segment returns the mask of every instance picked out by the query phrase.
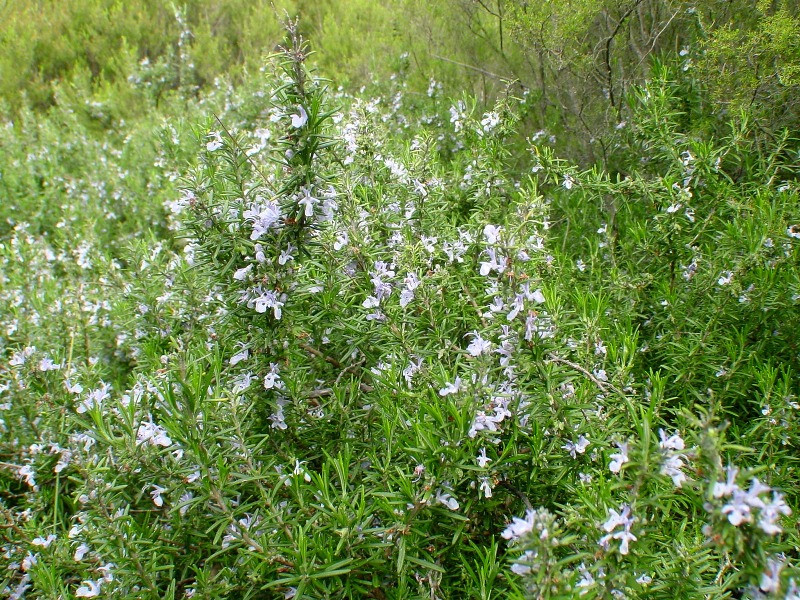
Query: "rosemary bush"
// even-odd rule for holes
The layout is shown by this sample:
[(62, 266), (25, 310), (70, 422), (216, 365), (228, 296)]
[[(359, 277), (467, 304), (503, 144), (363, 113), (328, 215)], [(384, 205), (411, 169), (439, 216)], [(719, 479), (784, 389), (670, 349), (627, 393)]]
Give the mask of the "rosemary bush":
[[(578, 170), (540, 144), (516, 136), (517, 115), (525, 103), (509, 95), (486, 113), (475, 112), (469, 99), (444, 104), (434, 91), (426, 98), (350, 96), (333, 92), (304, 66), (308, 50), (293, 25), (285, 46), (248, 93), (223, 90), (187, 106), (198, 136), (194, 143), (168, 125), (141, 134), (160, 148), (157, 159), (141, 148), (135, 154), (162, 180), (132, 190), (134, 223), (80, 219), (80, 211), (103, 205), (108, 188), (92, 203), (65, 181), (65, 220), (56, 220), (24, 194), (38, 185), (45, 198), (52, 180), (35, 173), (47, 160), (11, 162), (20, 219), (4, 213), (0, 429), (3, 586), (8, 597), (229, 598), (798, 598), (795, 446), (798, 440), (797, 318), (800, 231), (796, 141), (787, 137), (757, 148), (743, 125), (721, 140), (694, 139), (683, 131), (678, 88), (668, 68), (630, 97), (631, 125), (617, 134), (625, 175)], [(131, 181), (115, 168), (127, 155), (113, 153), (104, 182)], [(105, 149), (87, 146), (88, 158)]]

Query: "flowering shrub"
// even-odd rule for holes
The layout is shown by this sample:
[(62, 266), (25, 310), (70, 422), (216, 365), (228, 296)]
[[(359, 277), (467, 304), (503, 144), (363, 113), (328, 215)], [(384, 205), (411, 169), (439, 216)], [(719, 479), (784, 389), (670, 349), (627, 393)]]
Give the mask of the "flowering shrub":
[[(104, 229), (52, 244), (45, 218), (9, 223), (0, 253), (4, 262), (2, 400), (2, 584), (8, 597), (211, 598), (575, 598), (797, 597), (796, 491), (791, 450), (797, 439), (798, 214), (794, 146), (787, 140), (759, 155), (743, 130), (716, 144), (684, 138), (667, 77), (642, 89), (634, 103), (636, 129), (620, 130), (619, 153), (638, 157), (626, 178), (578, 170), (533, 141), (521, 156), (515, 130), (518, 101), (508, 98), (481, 115), (467, 100), (444, 106), (436, 97), (406, 114), (401, 101), (333, 94), (304, 67), (308, 51), (293, 26), (285, 48), (274, 60), (264, 90), (247, 97), (223, 90), (225, 110), (199, 130), (199, 145), (169, 135), (159, 164), (168, 171), (179, 168), (189, 147), (198, 153), (171, 196), (142, 204), (145, 219), (169, 210), (152, 238), (132, 235), (118, 246)], [(213, 97), (191, 106), (192, 116), (216, 106)], [(79, 211), (80, 195), (66, 210)]]

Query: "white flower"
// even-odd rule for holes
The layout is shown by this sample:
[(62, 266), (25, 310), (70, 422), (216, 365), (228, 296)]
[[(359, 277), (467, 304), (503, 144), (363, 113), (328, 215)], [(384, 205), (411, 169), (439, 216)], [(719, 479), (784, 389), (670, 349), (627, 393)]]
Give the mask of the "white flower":
[(349, 237), (347, 232), (342, 232), (337, 234), (337, 238), (333, 245), (333, 249), (337, 251), (344, 247), (349, 243)]
[(538, 304), (542, 304), (546, 301), (545, 297), (540, 289), (536, 289), (535, 291), (530, 294), (529, 300), (532, 300)]
[(491, 342), (482, 338), (477, 332), (472, 332), (468, 334), (473, 336), (473, 341), (467, 346), (467, 351), (472, 357), (477, 357), (491, 350), (492, 346)]
[(784, 600), (800, 600), (800, 590), (794, 580), (790, 578), (788, 583), (787, 592)]
[(493, 245), (498, 242), (502, 227), (488, 224), (484, 228), (483, 233), (486, 240), (489, 245)]
[(102, 579), (96, 581), (88, 580), (84, 581), (82, 586), (77, 589), (75, 593), (76, 597), (83, 597), (87, 598), (99, 596), (100, 592), (100, 584), (102, 581)]
[(99, 566), (98, 569), (103, 575), (102, 580), (109, 582), (113, 581), (114, 579), (113, 573), (110, 571), (117, 566), (113, 563), (107, 563), (107, 564)]
[(217, 150), (222, 147), (223, 143), (219, 132), (215, 132), (211, 135), (213, 139), (206, 144), (207, 149), (209, 152), (213, 152)]
[(784, 566), (784, 561), (779, 557), (771, 557), (767, 559), (766, 570), (762, 573), (759, 588), (762, 592), (768, 593), (770, 592), (777, 593), (780, 588), (780, 573)]
[(533, 572), (533, 562), (537, 557), (539, 551), (533, 550), (527, 550), (513, 563), (510, 569), (512, 572), (518, 575), (527, 575)]
[(193, 498), (193, 494), (190, 492), (185, 492), (180, 498), (180, 503), (181, 505), (179, 511), (181, 516), (184, 516), (190, 507), (190, 503)]
[(721, 482), (715, 482), (712, 493), (715, 498), (731, 496), (735, 491), (739, 489), (738, 485), (735, 482), (738, 472), (738, 468), (729, 465), (726, 469), (726, 474), (727, 480), (725, 483)]
[(727, 515), (729, 522), (735, 526), (738, 526), (744, 522), (749, 522), (751, 519), (751, 508), (747, 501), (747, 494), (737, 487), (733, 492), (731, 501), (722, 507), (722, 513)]
[(90, 551), (90, 547), (85, 543), (81, 543), (76, 550), (73, 557), (75, 561), (81, 561), (86, 554)]
[(616, 444), (620, 452), (611, 454), (610, 458), (612, 459), (609, 465), (609, 469), (611, 472), (616, 474), (620, 472), (623, 464), (629, 462), (628, 449), (628, 443), (626, 442), (621, 443), (617, 442)]
[(571, 190), (574, 184), (574, 180), (571, 175), (567, 174), (565, 174), (563, 179), (562, 186), (563, 188), (567, 190)]
[(730, 284), (732, 280), (733, 274), (731, 271), (726, 271), (721, 274), (718, 280), (718, 285), (723, 286)]
[(436, 493), (436, 500), (440, 503), (446, 506), (449, 510), (455, 511), (459, 509), (460, 505), (456, 499), (449, 494), (440, 489)]
[(172, 445), (172, 441), (164, 428), (152, 422), (145, 421), (141, 423), (137, 431), (137, 445), (147, 442), (152, 445), (159, 445), (164, 447), (168, 447)]
[(35, 478), (36, 474), (32, 466), (28, 465), (24, 465), (18, 469), (18, 475), (22, 478), (24, 478), (26, 482), (30, 487), (36, 491), (38, 491), (38, 487), (36, 483)]
[(239, 394), (243, 392), (249, 388), (251, 384), (256, 378), (251, 372), (247, 372), (239, 375), (232, 380), (232, 391), (237, 394)]
[(400, 306), (404, 308), (415, 298), (415, 291), (421, 282), (415, 272), (411, 272), (405, 277), (404, 281), (406, 288), (401, 292), (400, 299)]
[(587, 448), (590, 444), (590, 442), (584, 435), (580, 435), (577, 442), (568, 441), (567, 444), (563, 445), (562, 448), (568, 451), (573, 459), (577, 458), (577, 454), (584, 454)]
[(65, 382), (65, 387), (68, 392), (74, 394), (78, 394), (82, 393), (83, 389), (82, 385), (79, 383), (72, 384), (68, 378)]
[(487, 112), (481, 122), (484, 131), (488, 132), (492, 130), (500, 121), (499, 115), (495, 112)]
[(278, 370), (279, 366), (275, 363), (270, 363), (270, 372), (265, 376), (263, 384), (265, 389), (282, 389), (284, 385), (279, 375)]
[(241, 351), (234, 355), (230, 358), (229, 363), (232, 366), (234, 366), (240, 362), (249, 359), (249, 352), (248, 348), (243, 348)]
[(308, 119), (308, 115), (306, 111), (302, 105), (298, 105), (298, 112), (291, 115), (291, 124), (293, 128), (301, 128), (307, 123)]
[(608, 508), (609, 517), (607, 521), (602, 525), (602, 529), (608, 533), (610, 532), (620, 525), (624, 525), (629, 521), (630, 509), (629, 505), (623, 505), (620, 513), (613, 509)]
[(666, 433), (663, 429), (659, 429), (660, 443), (660, 447), (664, 455), (664, 462), (660, 470), (661, 474), (671, 477), (674, 485), (679, 488), (682, 487), (682, 483), (687, 481), (687, 477), (682, 471), (684, 464), (685, 455), (679, 452), (685, 448), (684, 441), (678, 432), (668, 437)]
[(48, 357), (44, 357), (40, 362), (38, 366), (40, 372), (44, 372), (53, 370), (57, 370), (61, 368), (61, 365), (55, 363)]
[(377, 297), (373, 296), (369, 296), (362, 302), (362, 306), (367, 309), (378, 307), (380, 305), (380, 301)]
[(512, 521), (502, 533), (502, 537), (508, 540), (513, 539), (517, 539), (529, 533), (533, 530), (536, 517), (536, 512), (530, 509), (526, 511), (525, 519), (521, 519), (513, 516)]
[(770, 487), (763, 484), (756, 478), (752, 478), (750, 488), (745, 495), (745, 500), (752, 508), (764, 508), (765, 505), (759, 496), (764, 493), (771, 491)]
[(674, 454), (676, 455), (668, 455), (665, 459), (660, 471), (661, 474), (671, 477), (674, 485), (678, 488), (682, 487), (682, 483), (688, 479), (682, 470), (683, 464), (682, 455)]
[(461, 130), (463, 125), (462, 121), (466, 116), (464, 113), (466, 108), (463, 101), (459, 100), (455, 106), (451, 106), (450, 109), (451, 118), (450, 121), (454, 124), (455, 132), (457, 133)]
[[(615, 539), (620, 540), (620, 545), (619, 552), (623, 555), (627, 555), (629, 551), (629, 542), (637, 540), (636, 536), (631, 533), (631, 527), (637, 518), (631, 516), (631, 508), (628, 504), (623, 504), (619, 513), (612, 509), (608, 509), (609, 517), (607, 521), (601, 525), (601, 528), (608, 533), (600, 539), (599, 543), (603, 548), (607, 550), (611, 539)], [(622, 530), (616, 531), (617, 527), (622, 527)]]
[[(276, 200), (265, 200), (259, 195), (255, 201), (250, 204), (249, 208), (243, 211), (243, 216), (246, 221), (253, 223), (253, 230), (250, 236), (251, 240), (256, 241), (273, 227), (278, 227), (282, 216), (280, 206)], [(265, 262), (266, 258), (263, 252), (263, 247), (256, 245), (256, 260), (260, 262)]]
[(480, 451), (479, 455), (477, 456), (476, 461), (480, 468), (486, 468), (487, 464), (493, 460), (488, 458), (486, 454), (486, 449), (484, 446)]
[(252, 264), (247, 266), (239, 269), (235, 272), (233, 276), (234, 280), (240, 281), (244, 281), (247, 277), (253, 268)]
[(319, 203), (319, 199), (311, 195), (311, 191), (305, 186), (301, 188), (302, 195), (297, 204), (304, 207), (304, 215), (309, 218), (314, 216), (314, 207)]
[(581, 578), (576, 582), (575, 587), (581, 589), (580, 594), (582, 596), (588, 593), (591, 587), (593, 587), (596, 583), (596, 581), (591, 573), (586, 568), (583, 562), (579, 567), (579, 571)]
[(8, 364), (11, 366), (20, 366), (24, 365), (27, 357), (23, 353), (19, 352), (15, 352), (10, 359)]
[(305, 469), (302, 465), (305, 464), (305, 461), (300, 461), (296, 458), (296, 463), (292, 474), (293, 476), (302, 475), (304, 480), (308, 483), (312, 482), (311, 481), (311, 477), (309, 473)]
[(294, 259), (292, 252), (296, 251), (297, 249), (293, 244), (289, 244), (287, 248), (282, 250), (278, 260), (279, 265), (283, 266), (289, 261)]
[(57, 536), (53, 534), (49, 534), (46, 538), (42, 537), (38, 537), (34, 538), (31, 542), (32, 545), (47, 548), (57, 539)]
[(480, 489), (483, 493), (486, 498), (492, 498), (492, 487), (490, 481), (488, 477), (480, 477)]
[(775, 535), (781, 533), (782, 529), (777, 523), (781, 514), (786, 515), (791, 515), (792, 511), (784, 501), (782, 495), (773, 491), (773, 498), (771, 502), (765, 503), (760, 512), (758, 522), (758, 526), (766, 533), (770, 535)]
[(150, 493), (154, 503), (158, 507), (163, 507), (163, 500), (161, 496), (167, 489), (154, 484), (152, 486), (154, 489)]
[(489, 256), (489, 261), (481, 261), (480, 266), (480, 273), (483, 277), (489, 275), (493, 271), (497, 271), (500, 275), (505, 271), (506, 265), (506, 258), (502, 256), (498, 256), (493, 248), (486, 248), (485, 253)]
[(38, 563), (38, 554), (35, 554), (29, 551), (25, 558), (23, 560), (21, 566), (22, 570), (26, 572), (30, 570), (32, 567)]
[(86, 397), (78, 406), (75, 411), (82, 414), (96, 407), (101, 407), (103, 400), (110, 398), (110, 387), (108, 384), (101, 382), (101, 386), (98, 388), (89, 392)]
[(456, 377), (454, 383), (446, 383), (444, 388), (440, 389), (438, 393), (440, 396), (445, 397), (445, 396), (458, 393), (461, 389), (462, 381), (460, 377)]
[(512, 310), (505, 316), (509, 322), (514, 320), (518, 316), (520, 312), (524, 310), (524, 294), (517, 294), (511, 304)]
[(413, 382), (414, 375), (419, 372), (422, 367), (422, 360), (420, 357), (416, 357), (412, 356), (411, 361), (408, 365), (403, 371), (402, 374), (407, 384), (411, 387)]

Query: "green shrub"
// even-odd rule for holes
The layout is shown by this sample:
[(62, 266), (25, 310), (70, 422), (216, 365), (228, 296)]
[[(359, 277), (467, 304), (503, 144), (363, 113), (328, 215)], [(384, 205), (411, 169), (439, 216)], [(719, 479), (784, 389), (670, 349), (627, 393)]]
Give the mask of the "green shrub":
[(768, 143), (751, 135), (742, 118), (718, 139), (705, 134), (690, 111), (705, 101), (701, 90), (665, 67), (630, 95), (629, 120), (608, 142), (620, 175), (577, 167), (555, 157), (548, 144), (521, 142), (521, 120), (530, 103), (509, 93), (486, 112), (473, 97), (449, 102), (434, 85), (430, 96), (405, 92), (399, 80), (386, 97), (336, 93), (306, 68), (307, 50), (292, 23), (284, 50), (237, 87), (220, 78), (209, 90), (188, 82), (151, 96), (146, 82), (168, 81), (170, 62), (138, 66), (129, 89), (150, 99), (148, 116), (126, 121), (114, 110), (100, 131), (117, 131), (98, 143), (92, 123), (106, 110), (91, 85), (56, 86), (57, 105), (41, 118), (24, 109), (4, 137), (2, 228), (0, 310), (0, 489), (2, 589), (9, 597), (220, 598), (621, 598), (797, 598), (797, 481), (792, 450), (798, 440), (797, 401), (798, 204), (796, 142), (788, 133)]

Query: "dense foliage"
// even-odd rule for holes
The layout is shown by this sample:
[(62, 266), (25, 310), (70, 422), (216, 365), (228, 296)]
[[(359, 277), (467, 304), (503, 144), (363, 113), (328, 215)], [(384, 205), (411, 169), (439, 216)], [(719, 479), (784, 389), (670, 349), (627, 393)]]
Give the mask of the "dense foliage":
[[(769, 124), (758, 111), (724, 114), (681, 55), (649, 60), (646, 74), (631, 74), (611, 103), (620, 120), (604, 124), (602, 165), (561, 158), (550, 131), (532, 133), (541, 97), (512, 83), (495, 96), (450, 98), (436, 79), (414, 91), (412, 66), (402, 60), (395, 78), (352, 94), (317, 76), (296, 22), (264, 66), (234, 79), (173, 79), (201, 53), (191, 10), (177, 14), (174, 46), (142, 29), (166, 49), (161, 58), (129, 64), (111, 88), (85, 81), (53, 84), (49, 110), (16, 104), (3, 123), (0, 183), (0, 589), (10, 598), (800, 598), (796, 446), (800, 443), (800, 310), (800, 146), (784, 112)], [(523, 32), (526, 5), (452, 3), (474, 26), (511, 19)], [(789, 43), (761, 33), (795, 16), (760, 4), (742, 35), (754, 45)], [(613, 17), (609, 2), (582, 2), (573, 15)], [(311, 13), (324, 23), (331, 18), (324, 4)], [(793, 82), (771, 82), (777, 95)]]

